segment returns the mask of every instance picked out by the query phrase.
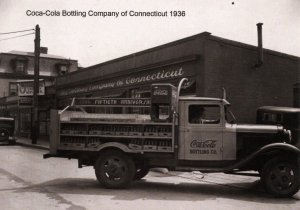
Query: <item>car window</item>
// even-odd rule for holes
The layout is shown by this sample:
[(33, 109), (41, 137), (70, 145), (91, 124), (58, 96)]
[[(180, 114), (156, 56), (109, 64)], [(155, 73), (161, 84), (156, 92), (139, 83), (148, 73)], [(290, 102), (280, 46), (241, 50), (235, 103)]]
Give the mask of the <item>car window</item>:
[(283, 119), (283, 118), (282, 114), (278, 113), (264, 113), (263, 116), (263, 121), (266, 122), (270, 122), (281, 123)]

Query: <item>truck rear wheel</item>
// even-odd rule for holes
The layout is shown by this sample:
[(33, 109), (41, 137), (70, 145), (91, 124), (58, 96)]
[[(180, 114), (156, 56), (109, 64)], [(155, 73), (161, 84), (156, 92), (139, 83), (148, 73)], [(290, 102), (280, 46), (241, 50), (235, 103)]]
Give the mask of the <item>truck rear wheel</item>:
[(95, 173), (98, 180), (101, 184), (107, 188), (111, 188), (115, 189), (120, 188), (124, 188), (128, 186), (132, 181), (135, 174), (136, 168), (135, 170), (135, 165), (132, 159), (122, 152), (121, 151), (109, 150), (111, 151), (106, 151), (102, 154), (100, 155), (95, 164)]
[(277, 197), (288, 197), (292, 196), (299, 191), (300, 184), (299, 173), (299, 167), (297, 163), (284, 158), (274, 158), (272, 159), (266, 163), (262, 171), (262, 176), (261, 174), (262, 181), (267, 191), (273, 195)]

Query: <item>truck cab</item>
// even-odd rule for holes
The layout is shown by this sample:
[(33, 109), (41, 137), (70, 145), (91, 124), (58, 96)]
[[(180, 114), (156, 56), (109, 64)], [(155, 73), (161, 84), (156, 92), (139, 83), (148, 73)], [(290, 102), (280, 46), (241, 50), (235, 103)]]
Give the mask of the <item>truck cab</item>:
[(224, 99), (192, 97), (180, 97), (179, 102), (179, 160), (203, 160), (207, 161), (212, 160), (216, 161), (235, 160), (236, 158), (236, 125), (227, 122), (225, 113), (226, 109), (225, 107), (230, 104)]

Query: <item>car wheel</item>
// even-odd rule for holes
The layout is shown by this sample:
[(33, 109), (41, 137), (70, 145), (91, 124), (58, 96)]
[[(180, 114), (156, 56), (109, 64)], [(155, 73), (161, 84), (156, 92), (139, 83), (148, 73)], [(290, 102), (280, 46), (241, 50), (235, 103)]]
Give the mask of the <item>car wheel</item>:
[(263, 169), (261, 177), (266, 190), (273, 195), (277, 197), (289, 197), (293, 195), (299, 191), (300, 184), (299, 175), (299, 166), (297, 163), (284, 158), (274, 158), (272, 159), (266, 163)]
[(105, 152), (99, 156), (95, 164), (95, 173), (98, 180), (101, 184), (107, 188), (115, 188), (113, 189), (122, 188), (126, 188), (132, 181), (135, 174), (136, 168), (135, 170), (135, 165), (132, 159), (121, 151), (110, 150)]
[(0, 129), (0, 141), (7, 141), (8, 143), (9, 137), (9, 132), (5, 129)]

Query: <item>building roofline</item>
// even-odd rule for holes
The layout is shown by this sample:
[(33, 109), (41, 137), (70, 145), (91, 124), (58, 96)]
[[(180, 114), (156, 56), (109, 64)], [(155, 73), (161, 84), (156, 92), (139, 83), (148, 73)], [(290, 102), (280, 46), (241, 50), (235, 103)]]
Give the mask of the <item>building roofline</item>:
[[(30, 57), (34, 57), (34, 53), (33, 55), (29, 54), (22, 54), (6, 52), (0, 52), (0, 55), (7, 55), (11, 56), (14, 55), (19, 56)], [(78, 62), (78, 60), (66, 58), (62, 57), (62, 58), (49, 57), (45, 56), (41, 56), (39, 57), (44, 59), (59, 60), (63, 60), (74, 61)], [(50, 54), (45, 54), (41, 53), (41, 55), (52, 55)], [(29, 52), (25, 52), (23, 53), (27, 53)], [(55, 56), (54, 54), (53, 56)]]
[[(257, 50), (257, 46), (252, 45), (236, 41), (228, 39), (223, 38), (216, 36), (214, 36), (212, 35), (207, 38), (210, 40), (226, 43), (224, 44), (226, 44), (239, 47), (244, 48), (255, 51)], [(287, 58), (294, 60), (300, 61), (300, 57), (293, 55), (288, 54), (264, 48), (263, 47), (264, 52), (272, 55), (279, 56)]]
[(74, 72), (71, 72), (67, 74), (69, 75), (74, 74), (91, 69), (102, 66), (112, 63), (124, 60), (128, 58), (130, 58), (148, 53), (159, 49), (171, 46), (175, 44), (180, 44), (180, 43), (195, 39), (201, 37), (209, 36), (212, 34), (209, 32), (203, 32), (201, 33), (187, 37), (164, 44), (157, 46), (144, 50), (134, 53), (117, 58), (107, 61), (97, 64), (83, 68)]
[[(32, 79), (34, 78), (34, 74), (28, 74), (12, 73), (4, 72), (0, 72), (0, 77), (4, 78), (15, 79), (21, 78), (24, 79), (24, 78), (28, 79)], [(39, 75), (40, 79), (55, 79), (56, 77), (57, 76), (47, 75)]]
[[(228, 39), (223, 38), (216, 36), (210, 34), (212, 33), (204, 31), (206, 32), (204, 32), (187, 37), (164, 44), (157, 46), (144, 50), (134, 53), (120, 57), (87, 67), (83, 67), (83, 68), (73, 72), (68, 73), (68, 75), (71, 75), (79, 73), (88, 70), (103, 66), (109, 64), (124, 60), (130, 58), (148, 53), (157, 50), (171, 46), (175, 44), (180, 44), (180, 43), (195, 39), (204, 37), (210, 40), (213, 40), (225, 43), (234, 46), (245, 48), (252, 50), (257, 50), (257, 46), (252, 45)], [(264, 52), (270, 54), (278, 56), (285, 57), (290, 59), (299, 61), (300, 57), (295, 56), (264, 48)]]

